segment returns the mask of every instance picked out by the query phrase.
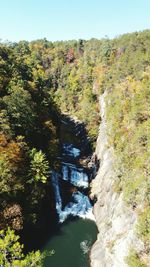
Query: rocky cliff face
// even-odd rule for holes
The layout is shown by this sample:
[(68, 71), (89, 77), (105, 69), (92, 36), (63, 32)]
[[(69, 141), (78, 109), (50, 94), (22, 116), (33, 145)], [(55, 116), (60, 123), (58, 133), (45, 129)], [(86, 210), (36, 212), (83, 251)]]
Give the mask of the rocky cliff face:
[(100, 161), (100, 166), (97, 174), (91, 185), (91, 197), (96, 197), (97, 201), (94, 207), (94, 213), (99, 233), (98, 232), (97, 240), (93, 246), (91, 252), (91, 267), (123, 267), (127, 266), (125, 259), (131, 246), (134, 246), (137, 250), (141, 249), (142, 245), (135, 235), (134, 231), (137, 219), (136, 214), (128, 207), (124, 203), (122, 194), (115, 193), (113, 188), (113, 184), (116, 178), (114, 167), (115, 159), (112, 147), (109, 147), (107, 137), (107, 124), (105, 110), (105, 101), (106, 91), (100, 98), (101, 123), (97, 142), (96, 153), (97, 157)]

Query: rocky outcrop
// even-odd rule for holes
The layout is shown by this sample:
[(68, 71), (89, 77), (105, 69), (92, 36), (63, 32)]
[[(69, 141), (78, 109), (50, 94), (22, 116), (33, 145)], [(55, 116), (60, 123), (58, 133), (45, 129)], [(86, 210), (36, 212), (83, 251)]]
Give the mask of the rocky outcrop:
[(91, 250), (90, 258), (92, 267), (123, 267), (127, 266), (125, 259), (131, 246), (133, 246), (138, 250), (142, 249), (142, 244), (135, 235), (134, 231), (137, 219), (135, 212), (125, 205), (122, 194), (114, 193), (113, 185), (116, 178), (117, 178), (115, 173), (114, 168), (115, 159), (112, 147), (109, 147), (107, 137), (107, 126), (105, 110), (105, 101), (106, 91), (100, 98), (101, 122), (98, 139), (97, 141), (96, 154), (100, 162), (100, 166), (96, 176), (91, 185), (91, 197), (94, 198), (96, 197), (97, 201), (94, 206), (93, 212), (95, 216), (96, 222), (98, 228), (98, 232), (97, 240), (93, 246)]

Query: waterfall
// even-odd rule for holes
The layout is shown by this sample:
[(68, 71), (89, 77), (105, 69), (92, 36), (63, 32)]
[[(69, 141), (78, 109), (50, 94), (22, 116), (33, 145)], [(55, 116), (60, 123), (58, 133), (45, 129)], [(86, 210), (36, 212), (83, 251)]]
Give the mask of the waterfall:
[(63, 162), (62, 169), (62, 179), (68, 181), (75, 186), (79, 187), (88, 188), (89, 185), (88, 178), (87, 174), (83, 171), (83, 168), (77, 168), (74, 164), (64, 163)]
[(52, 184), (54, 188), (55, 193), (56, 205), (56, 209), (59, 215), (60, 211), (61, 213), (62, 207), (62, 201), (60, 192), (59, 177), (58, 172), (57, 174), (54, 170), (52, 173), (51, 181), (52, 179)]
[[(92, 206), (89, 200), (88, 196), (83, 193), (83, 189), (88, 188), (89, 185), (88, 176), (85, 171), (82, 167), (78, 167), (74, 162), (74, 161), (80, 154), (80, 150), (72, 145), (73, 144), (63, 144), (63, 151), (62, 155), (63, 155), (61, 166), (61, 172), (59, 173), (53, 171), (51, 181), (52, 179), (52, 183), (54, 190), (56, 202), (56, 210), (58, 214), (60, 223), (64, 222), (68, 217), (72, 216), (76, 216), (84, 218), (94, 219), (94, 217), (92, 213)], [(75, 190), (72, 192), (70, 201), (64, 206), (63, 205), (63, 199), (61, 195), (61, 180), (63, 181), (67, 181), (70, 185), (75, 187)]]
[(79, 156), (80, 154), (80, 149), (74, 147), (73, 144), (63, 144), (63, 148), (64, 152), (63, 150), (63, 155), (73, 156), (75, 158)]

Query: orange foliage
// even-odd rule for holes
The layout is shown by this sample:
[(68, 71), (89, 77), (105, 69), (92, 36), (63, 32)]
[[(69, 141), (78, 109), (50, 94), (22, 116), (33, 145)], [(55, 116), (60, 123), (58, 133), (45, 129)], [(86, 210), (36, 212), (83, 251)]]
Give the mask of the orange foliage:
[(7, 138), (4, 134), (0, 134), (0, 154), (6, 157), (11, 165), (12, 165), (12, 167), (18, 168), (21, 163), (23, 160), (22, 150), (18, 143), (12, 140), (11, 141), (7, 139)]

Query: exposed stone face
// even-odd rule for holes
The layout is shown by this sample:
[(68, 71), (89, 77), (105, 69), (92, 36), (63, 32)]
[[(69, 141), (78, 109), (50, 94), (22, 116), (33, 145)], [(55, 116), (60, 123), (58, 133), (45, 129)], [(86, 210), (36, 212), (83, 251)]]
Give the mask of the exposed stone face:
[(113, 151), (113, 148), (108, 146), (107, 135), (107, 127), (105, 111), (105, 100), (106, 92), (100, 97), (101, 123), (97, 142), (96, 153), (97, 157), (100, 161), (100, 165), (99, 169), (95, 178), (91, 184), (91, 198), (97, 197), (97, 202), (95, 203), (93, 211), (94, 213), (99, 233), (98, 232), (97, 240), (93, 246), (91, 250), (90, 258), (92, 267), (126, 267), (125, 257), (126, 257), (131, 246), (133, 246), (139, 251), (143, 248), (143, 244), (139, 241), (135, 235), (134, 231), (137, 220), (135, 212), (125, 205), (122, 194), (115, 193), (113, 189), (113, 184), (116, 178), (116, 175), (114, 171), (114, 163), (115, 159)]

